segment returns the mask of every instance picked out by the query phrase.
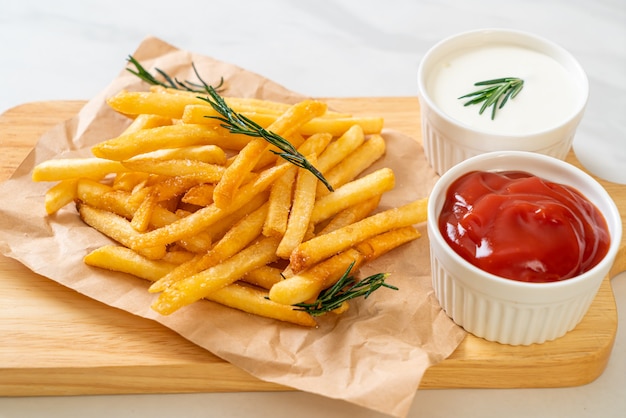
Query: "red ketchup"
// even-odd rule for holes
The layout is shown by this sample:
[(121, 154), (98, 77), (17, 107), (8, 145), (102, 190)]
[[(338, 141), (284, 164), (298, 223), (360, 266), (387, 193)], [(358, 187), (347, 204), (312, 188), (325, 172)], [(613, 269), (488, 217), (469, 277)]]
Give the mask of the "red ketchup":
[(551, 182), (525, 172), (517, 171), (489, 172), (475, 171), (466, 174), (454, 182), (449, 188), (439, 220), (439, 227), (444, 238), (457, 253), (474, 265), (488, 272), (502, 277), (525, 282), (554, 282), (574, 277), (590, 269), (598, 263), (608, 251), (610, 237), (605, 219), (595, 206), (574, 188)]

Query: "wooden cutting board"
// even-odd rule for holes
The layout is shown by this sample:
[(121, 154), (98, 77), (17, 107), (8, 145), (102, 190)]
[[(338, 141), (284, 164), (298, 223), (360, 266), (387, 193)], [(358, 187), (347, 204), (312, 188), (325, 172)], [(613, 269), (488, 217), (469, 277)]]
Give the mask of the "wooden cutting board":
[[(289, 390), (282, 386), (261, 381), (193, 344), (159, 324), (97, 302), (32, 272), (16, 261), (0, 256), (0, 396), (207, 392)], [(468, 335), (449, 359), (427, 370), (419, 388), (510, 388), (575, 386), (591, 382), (603, 372), (611, 352), (617, 328), (617, 311), (608, 276), (604, 281), (589, 311), (577, 328), (558, 340), (538, 345), (516, 347), (493, 343)], [(14, 108), (0, 116), (0, 180), (7, 179), (26, 156), (43, 133), (56, 124), (74, 116), (85, 102), (79, 101), (30, 103)], [(383, 115), (387, 127), (400, 131), (420, 140), (419, 106), (416, 97), (400, 98), (368, 98), (326, 99), (332, 108), (355, 114)], [(617, 203), (624, 223), (626, 211), (626, 187), (601, 181)], [(624, 241), (610, 277), (626, 269), (626, 254)], [(567, 160), (580, 167), (574, 155), (570, 154)]]

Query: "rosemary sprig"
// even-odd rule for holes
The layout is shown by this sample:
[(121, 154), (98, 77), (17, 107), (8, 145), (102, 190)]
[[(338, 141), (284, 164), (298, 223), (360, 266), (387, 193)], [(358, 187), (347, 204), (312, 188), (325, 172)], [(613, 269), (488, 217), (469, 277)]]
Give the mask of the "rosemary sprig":
[(523, 88), (524, 82), (521, 78), (508, 77), (504, 78), (494, 79), (475, 83), (474, 86), (489, 86), (485, 88), (462, 96), (457, 99), (472, 98), (463, 105), (466, 106), (483, 103), (479, 112), (480, 115), (490, 106), (492, 106), (491, 120), (495, 119), (496, 109), (500, 109), (506, 104), (508, 100), (516, 97)]
[(210, 118), (214, 118), (223, 122), (221, 126), (229, 130), (231, 133), (263, 138), (264, 140), (280, 149), (281, 152), (271, 150), (279, 156), (298, 167), (304, 168), (316, 176), (326, 187), (329, 191), (333, 191), (333, 187), (324, 177), (322, 173), (318, 170), (288, 141), (279, 135), (265, 129), (249, 118), (236, 112), (228, 106), (224, 99), (217, 93), (213, 87), (207, 85), (207, 91), (210, 97), (198, 97), (208, 103), (222, 116), (206, 116)]
[[(161, 69), (155, 67), (155, 71), (163, 77), (166, 81), (161, 81), (157, 79), (151, 74), (130, 54), (126, 61), (135, 66), (136, 69), (126, 68), (126, 70), (148, 83), (152, 85), (158, 85), (163, 87), (199, 93), (208, 93), (207, 89), (208, 85), (200, 76), (193, 62), (192, 65), (194, 72), (200, 83), (191, 82), (187, 80), (183, 81), (173, 78)], [(222, 76), (218, 85), (214, 87), (217, 91), (224, 85), (224, 80)]]
[(209, 103), (221, 116), (206, 116), (217, 119), (223, 122), (221, 126), (227, 129), (232, 133), (262, 138), (278, 148), (281, 152), (271, 151), (297, 167), (303, 168), (314, 174), (326, 187), (330, 191), (334, 190), (330, 183), (324, 178), (323, 174), (312, 165), (290, 142), (273, 132), (267, 130), (245, 116), (237, 113), (228, 106), (223, 98), (219, 95), (218, 90), (223, 84), (223, 77), (218, 86), (214, 87), (208, 84), (202, 79), (193, 63), (192, 67), (200, 83), (186, 81), (182, 82), (170, 76), (165, 72), (157, 68), (155, 70), (164, 78), (165, 82), (158, 80), (151, 74), (133, 57), (129, 56), (128, 61), (135, 66), (135, 70), (128, 68), (126, 70), (152, 85), (158, 85), (169, 88), (206, 94), (210, 97), (197, 97)]
[(320, 294), (317, 300), (312, 303), (300, 303), (293, 305), (295, 310), (301, 310), (306, 312), (313, 316), (319, 316), (338, 308), (346, 301), (362, 296), (366, 299), (372, 293), (382, 286), (394, 290), (399, 290), (396, 286), (388, 285), (385, 281), (389, 273), (378, 273), (367, 277), (357, 282), (355, 278), (350, 275), (354, 263), (352, 263), (336, 284)]

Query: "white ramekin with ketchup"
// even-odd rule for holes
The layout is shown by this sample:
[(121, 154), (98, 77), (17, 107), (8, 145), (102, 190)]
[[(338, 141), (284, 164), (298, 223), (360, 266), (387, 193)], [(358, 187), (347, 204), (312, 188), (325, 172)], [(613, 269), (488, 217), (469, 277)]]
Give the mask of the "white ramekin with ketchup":
[(476, 336), (510, 345), (527, 345), (556, 339), (574, 328), (583, 318), (614, 261), (621, 240), (622, 228), (620, 215), (614, 202), (601, 185), (585, 172), (559, 159), (532, 152), (516, 151), (496, 151), (472, 157), (452, 167), (443, 174), (434, 187), (429, 200), (427, 228), (430, 242), (432, 276), (435, 293), (444, 311), (458, 324)]

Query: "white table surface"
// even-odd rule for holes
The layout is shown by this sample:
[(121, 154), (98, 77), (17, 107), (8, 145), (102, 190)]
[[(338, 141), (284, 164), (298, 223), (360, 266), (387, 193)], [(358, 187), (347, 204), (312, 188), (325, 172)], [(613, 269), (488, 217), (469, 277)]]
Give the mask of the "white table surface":
[[(0, 112), (29, 101), (89, 99), (103, 89), (125, 64), (125, 57), (134, 51), (144, 37), (152, 34), (178, 47), (230, 62), (265, 76), (295, 91), (317, 97), (394, 96), (416, 96), (416, 67), (428, 48), (441, 39), (464, 30), (491, 27), (505, 27), (533, 32), (550, 39), (572, 52), (584, 67), (590, 79), (590, 101), (575, 140), (575, 150), (587, 168), (605, 178), (626, 184), (626, 0), (468, 0), (364, 0), (251, 1), (179, 0), (173, 1), (93, 0), (0, 0)], [(138, 395), (20, 398), (0, 398), (0, 417), (250, 417), (379, 417), (383, 415), (342, 402), (300, 392), (271, 393), (231, 393), (172, 395)], [(626, 417), (626, 325), (620, 324), (608, 367), (596, 381), (580, 387), (551, 389), (463, 390), (418, 390), (409, 417)], [(626, 273), (612, 280), (620, 318), (626, 317)]]

